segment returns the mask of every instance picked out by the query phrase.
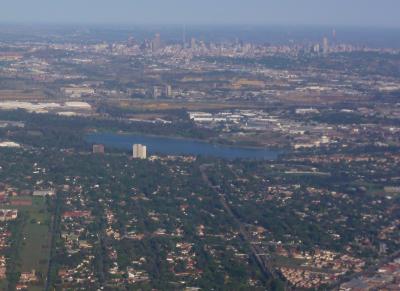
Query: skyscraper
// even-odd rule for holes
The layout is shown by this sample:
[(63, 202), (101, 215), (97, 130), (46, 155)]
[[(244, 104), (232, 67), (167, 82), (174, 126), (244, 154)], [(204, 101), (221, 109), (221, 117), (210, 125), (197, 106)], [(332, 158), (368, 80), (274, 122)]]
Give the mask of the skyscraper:
[(318, 43), (314, 45), (312, 49), (314, 53), (319, 54), (320, 52), (320, 44)]
[(159, 33), (158, 32), (155, 36), (155, 37), (152, 42), (152, 48), (153, 52), (155, 52), (159, 50), (160, 48), (161, 50), (161, 37)]
[(193, 36), (191, 39), (191, 49), (196, 49), (197, 47), (197, 43), (195, 38)]
[(157, 98), (162, 96), (162, 89), (161, 91), (160, 87), (156, 86), (153, 86), (152, 93), (152, 97), (156, 99), (157, 99)]
[(173, 92), (172, 91), (172, 87), (169, 85), (165, 85), (164, 90), (164, 96), (167, 97), (172, 97)]
[(325, 37), (323, 39), (323, 52), (324, 54), (328, 54), (329, 52), (329, 44), (328, 39), (329, 38)]
[(136, 159), (146, 159), (147, 157), (147, 147), (145, 145), (139, 144), (134, 144), (133, 147), (133, 158)]

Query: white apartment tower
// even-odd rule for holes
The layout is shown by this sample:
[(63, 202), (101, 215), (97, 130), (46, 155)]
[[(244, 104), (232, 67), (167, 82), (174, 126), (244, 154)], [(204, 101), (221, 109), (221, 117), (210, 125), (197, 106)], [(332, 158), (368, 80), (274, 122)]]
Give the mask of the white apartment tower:
[(145, 145), (139, 144), (134, 144), (133, 147), (133, 158), (138, 159), (146, 159), (147, 157), (147, 147)]

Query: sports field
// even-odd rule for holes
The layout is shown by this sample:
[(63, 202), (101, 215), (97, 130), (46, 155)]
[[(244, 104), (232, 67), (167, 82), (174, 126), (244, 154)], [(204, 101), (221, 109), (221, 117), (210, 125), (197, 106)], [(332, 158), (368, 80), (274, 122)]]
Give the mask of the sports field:
[[(20, 262), (20, 272), (30, 272), (35, 271), (40, 283), (40, 288), (38, 285), (38, 289), (43, 288), (47, 273), (50, 253), (50, 232), (51, 216), (46, 207), (46, 198), (42, 197), (20, 197), (17, 199), (32, 200), (32, 206), (15, 206), (19, 210), (24, 218), (24, 222), (22, 228), (23, 239), (19, 256)], [(33, 285), (30, 290), (34, 290)]]

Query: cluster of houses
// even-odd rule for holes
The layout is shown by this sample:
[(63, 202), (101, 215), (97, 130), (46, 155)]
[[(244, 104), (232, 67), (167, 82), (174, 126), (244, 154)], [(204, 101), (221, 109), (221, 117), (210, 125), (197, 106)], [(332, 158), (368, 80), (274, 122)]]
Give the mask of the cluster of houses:
[(0, 222), (12, 221), (13, 220), (17, 219), (18, 215), (18, 210), (16, 209), (0, 209)]
[[(180, 281), (184, 281), (186, 278), (197, 279), (201, 277), (202, 271), (196, 267), (196, 254), (193, 250), (193, 244), (185, 242), (178, 242), (175, 246), (175, 250), (168, 253), (167, 258), (168, 264), (169, 262), (171, 272), (176, 276), (180, 278)], [(181, 269), (178, 269), (177, 266), (180, 266)]]
[(400, 290), (400, 258), (397, 258), (392, 261), (382, 266), (376, 270), (373, 274), (365, 276), (361, 276), (353, 279), (348, 282), (344, 283), (340, 286), (340, 291), (365, 290), (378, 290), (395, 291)]
[[(61, 237), (63, 240), (66, 253), (65, 255), (70, 258), (73, 257), (77, 257), (80, 259), (74, 261), (73, 265), (63, 266), (60, 269), (58, 274), (61, 280), (61, 282), (67, 286), (77, 286), (86, 284), (93, 285), (97, 283), (98, 279), (95, 275), (94, 266), (95, 255), (93, 249), (94, 243), (98, 239), (91, 234), (86, 227), (94, 221), (90, 211), (84, 210), (70, 209), (62, 214), (61, 220), (62, 222)], [(70, 204), (68, 200), (66, 204)]]
[(331, 283), (337, 280), (341, 276), (350, 271), (355, 272), (361, 272), (365, 266), (365, 262), (362, 260), (348, 255), (344, 255), (330, 251), (324, 250), (317, 250), (312, 253), (308, 252), (296, 253), (293, 258), (303, 262), (299, 267), (280, 267), (279, 269), (281, 273), (290, 284), (298, 288), (317, 288)]
[(304, 269), (293, 268), (285, 267), (280, 267), (279, 270), (280, 272), (289, 283), (297, 288), (312, 289), (317, 288), (325, 284), (328, 284), (337, 279), (337, 277), (333, 274), (328, 274), (324, 272), (312, 271)]
[[(146, 257), (141, 257), (140, 259), (132, 261), (128, 267), (122, 268), (118, 263), (118, 252), (113, 244), (109, 244), (107, 247), (107, 254), (110, 265), (108, 270), (110, 278), (109, 283), (110, 284), (115, 287), (120, 286), (134, 285), (140, 283), (145, 283), (150, 281), (150, 277), (148, 273), (144, 270), (143, 265), (146, 261)], [(132, 240), (141, 240), (144, 238), (144, 234), (139, 234), (135, 232), (131, 232), (124, 235), (122, 235), (118, 229), (113, 226), (117, 221), (115, 216), (108, 203), (104, 203), (106, 220), (107, 225), (106, 230), (106, 234), (109, 239), (119, 241), (123, 239)]]
[[(94, 265), (95, 257), (94, 248), (96, 241), (98, 244), (98, 237), (88, 230), (88, 226), (93, 223), (93, 217), (91, 212), (86, 206), (87, 200), (82, 196), (80, 186), (75, 189), (71, 189), (66, 184), (65, 189), (72, 193), (65, 199), (65, 210), (61, 216), (61, 237), (64, 245), (66, 261), (61, 264), (58, 274), (60, 280), (63, 286), (70, 288), (76, 288), (80, 286), (96, 286), (98, 283), (98, 278), (95, 274)], [(73, 260), (67, 260), (69, 259), (73, 258)]]
[(6, 265), (6, 257), (3, 255), (1, 255), (0, 258), (0, 280), (4, 280), (6, 277), (7, 266)]
[(11, 232), (9, 231), (8, 222), (3, 222), (1, 226), (0, 227), (0, 254), (1, 252), (0, 259), (0, 281), (5, 279), (6, 278), (7, 266), (6, 256), (4, 254), (6, 250), (10, 247), (10, 242), (9, 240), (11, 236)]

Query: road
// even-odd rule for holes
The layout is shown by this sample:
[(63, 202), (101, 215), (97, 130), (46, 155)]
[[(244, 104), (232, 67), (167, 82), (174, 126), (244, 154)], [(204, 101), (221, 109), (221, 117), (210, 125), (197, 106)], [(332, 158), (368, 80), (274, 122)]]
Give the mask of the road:
[(60, 226), (61, 220), (61, 213), (62, 197), (60, 191), (57, 191), (56, 195), (55, 208), (54, 213), (52, 217), (51, 230), (50, 256), (50, 257), (48, 265), (48, 272), (47, 272), (45, 288), (44, 290), (48, 291), (51, 289), (51, 285), (55, 282), (51, 282), (53, 269), (53, 263), (54, 265), (53, 258), (55, 257), (56, 253), (56, 246), (57, 236), (59, 235), (58, 231)]
[(221, 193), (220, 192), (217, 186), (213, 185), (207, 176), (206, 171), (208, 167), (212, 166), (212, 164), (204, 164), (200, 166), (202, 178), (207, 185), (211, 188), (218, 194), (220, 202), (227, 213), (232, 219), (235, 223), (239, 231), (240, 235), (243, 240), (249, 247), (252, 256), (255, 260), (260, 270), (264, 277), (266, 282), (270, 280), (279, 278), (278, 274), (276, 274), (273, 268), (270, 263), (266, 258), (266, 256), (260, 254), (265, 252), (258, 246), (253, 244), (247, 231), (244, 225), (237, 217), (232, 210), (228, 202), (227, 202), (225, 194)]

